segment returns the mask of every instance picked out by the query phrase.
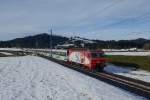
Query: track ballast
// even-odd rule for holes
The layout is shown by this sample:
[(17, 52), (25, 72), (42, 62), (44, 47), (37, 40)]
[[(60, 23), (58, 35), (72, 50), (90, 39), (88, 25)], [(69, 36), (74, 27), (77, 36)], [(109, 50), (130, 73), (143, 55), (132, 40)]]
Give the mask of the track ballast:
[(79, 65), (75, 64), (71, 64), (67, 63), (64, 61), (56, 59), (41, 55), (39, 55), (39, 56), (47, 59), (54, 62), (64, 66), (80, 72), (92, 77), (107, 83), (115, 86), (125, 90), (129, 91), (133, 93), (147, 98), (150, 99), (150, 83), (145, 82), (140, 80), (138, 80), (131, 78), (119, 75), (114, 74), (112, 73), (104, 72), (92, 71), (88, 69), (86, 69), (82, 67)]

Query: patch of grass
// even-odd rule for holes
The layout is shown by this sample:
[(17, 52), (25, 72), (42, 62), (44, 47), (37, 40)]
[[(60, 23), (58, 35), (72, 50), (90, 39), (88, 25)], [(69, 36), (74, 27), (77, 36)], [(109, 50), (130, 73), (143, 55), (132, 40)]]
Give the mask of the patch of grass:
[(107, 58), (109, 63), (115, 64), (116, 65), (134, 67), (146, 70), (150, 71), (150, 56), (129, 56), (115, 55), (108, 55)]
[(5, 55), (1, 53), (0, 52), (0, 57), (6, 57), (6, 55)]
[(32, 53), (25, 53), (21, 51), (3, 51), (5, 50), (1, 51), (1, 52), (5, 52), (13, 54), (14, 55), (6, 55), (2, 53), (0, 53), (0, 57), (12, 57), (19, 56), (23, 56), (31, 54)]

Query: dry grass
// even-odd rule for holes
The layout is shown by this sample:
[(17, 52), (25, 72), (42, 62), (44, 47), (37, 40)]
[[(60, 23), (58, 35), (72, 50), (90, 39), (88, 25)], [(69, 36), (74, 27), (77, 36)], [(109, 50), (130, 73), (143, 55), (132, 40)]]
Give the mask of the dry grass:
[(138, 68), (150, 71), (150, 57), (148, 56), (126, 56), (114, 55), (110, 56), (111, 55), (107, 56), (108, 62), (111, 63), (115, 64), (116, 65), (120, 65), (123, 66), (121, 65), (125, 66), (129, 66)]

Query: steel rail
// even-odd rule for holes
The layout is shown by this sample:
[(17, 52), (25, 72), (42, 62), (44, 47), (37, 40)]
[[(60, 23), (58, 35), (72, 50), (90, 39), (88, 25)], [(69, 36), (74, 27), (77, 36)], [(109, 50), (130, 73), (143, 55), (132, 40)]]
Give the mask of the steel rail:
[(47, 59), (51, 61), (59, 64), (64, 66), (75, 70), (87, 75), (102, 81), (104, 82), (120, 88), (128, 91), (137, 95), (145, 97), (149, 99), (150, 99), (150, 83), (149, 83), (142, 81), (127, 77), (119, 75), (113, 74), (114, 73), (103, 72), (99, 72), (94, 70), (94, 71), (89, 70), (82, 67), (79, 67), (79, 65), (66, 63), (65, 61), (60, 60), (48, 57), (41, 55), (39, 55), (39, 56)]

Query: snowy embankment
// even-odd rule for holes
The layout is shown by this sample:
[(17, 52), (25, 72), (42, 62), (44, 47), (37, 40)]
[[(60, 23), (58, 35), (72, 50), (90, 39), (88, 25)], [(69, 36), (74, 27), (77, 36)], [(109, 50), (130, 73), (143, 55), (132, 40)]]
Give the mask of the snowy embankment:
[(105, 52), (106, 55), (120, 55), (133, 56), (150, 56), (150, 52)]
[(150, 72), (149, 72), (142, 70), (136, 70), (130, 67), (129, 68), (125, 67), (121, 67), (109, 64), (107, 67), (106, 66), (104, 70), (112, 73), (125, 76), (136, 79), (141, 80), (147, 82), (149, 82), (150, 84)]
[(12, 57), (0, 58), (0, 100), (146, 100), (145, 98), (138, 96), (105, 83), (92, 78), (87, 76), (80, 73), (64, 67), (55, 63), (49, 61), (45, 59), (38, 57), (30, 56), (26, 56), (24, 57)]

